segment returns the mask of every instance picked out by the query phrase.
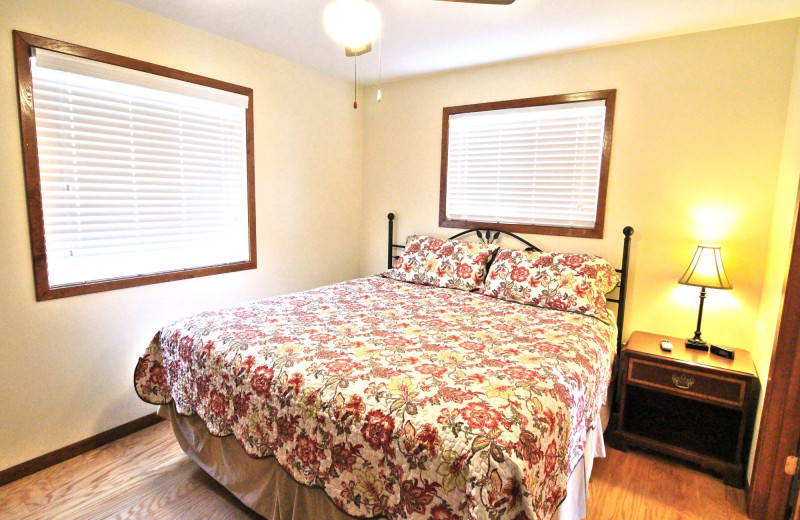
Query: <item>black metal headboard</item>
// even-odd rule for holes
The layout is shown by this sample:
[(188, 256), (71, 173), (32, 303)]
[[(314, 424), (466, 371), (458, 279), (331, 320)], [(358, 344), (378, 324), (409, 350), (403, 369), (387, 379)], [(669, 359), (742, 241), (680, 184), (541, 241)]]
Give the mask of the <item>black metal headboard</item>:
[[(626, 226), (623, 230), (624, 239), (623, 246), (622, 267), (616, 270), (621, 276), (617, 287), (618, 291), (616, 297), (607, 297), (608, 301), (617, 303), (617, 329), (618, 329), (616, 350), (618, 360), (621, 352), (623, 327), (625, 314), (626, 298), (628, 283), (631, 237), (635, 231), (632, 226)], [(526, 251), (542, 251), (541, 249), (515, 234), (487, 227), (483, 229), (466, 230), (449, 238), (455, 239), (474, 232), (483, 243), (491, 244), (501, 236), (509, 236), (524, 244)], [(398, 256), (394, 254), (395, 248), (404, 248), (405, 244), (394, 244), (394, 213), (387, 214), (388, 222), (388, 268), (392, 267)]]
[[(541, 249), (516, 234), (487, 227), (483, 229), (475, 229), (463, 231), (450, 237), (450, 241), (474, 232), (481, 241), (487, 244), (493, 244), (501, 235), (513, 238), (526, 246), (524, 251), (531, 251), (542, 252)], [(394, 244), (394, 221), (395, 216), (392, 212), (387, 215), (388, 221), (388, 262), (387, 267), (391, 268), (398, 256), (393, 253), (395, 248), (405, 248), (405, 244)]]

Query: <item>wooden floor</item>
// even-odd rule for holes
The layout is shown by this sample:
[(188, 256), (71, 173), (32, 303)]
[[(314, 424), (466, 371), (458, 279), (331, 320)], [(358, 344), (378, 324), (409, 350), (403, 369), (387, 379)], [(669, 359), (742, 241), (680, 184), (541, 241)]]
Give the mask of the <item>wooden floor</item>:
[[(260, 517), (250, 511), (186, 457), (173, 437), (168, 422), (162, 422), (123, 439), (0, 488), (0, 519), (114, 519), (137, 518), (178, 519), (256, 519)], [(746, 519), (743, 492), (723, 485), (721, 480), (661, 457), (636, 451), (624, 452), (608, 449), (608, 457), (595, 462), (590, 488), (588, 520), (645, 520)]]

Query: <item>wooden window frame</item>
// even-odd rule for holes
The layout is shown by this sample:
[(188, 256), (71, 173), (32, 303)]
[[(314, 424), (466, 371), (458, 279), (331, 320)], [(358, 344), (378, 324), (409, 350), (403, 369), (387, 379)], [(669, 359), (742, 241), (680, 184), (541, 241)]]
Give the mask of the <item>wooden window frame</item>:
[[(22, 145), (30, 240), (34, 273), (36, 297), (39, 301), (212, 275), (257, 268), (256, 247), (255, 192), (253, 121), (253, 89), (155, 64), (61, 41), (18, 31), (13, 31), (18, 92), (21, 139)], [(232, 92), (249, 97), (249, 104), (245, 114), (246, 144), (247, 196), (249, 247), (249, 260), (227, 264), (143, 275), (54, 287), (49, 285), (40, 176), (39, 159), (30, 60), (32, 48), (41, 48), (87, 59)]]
[[(603, 238), (607, 190), (616, 94), (616, 89), (607, 89), (566, 94), (448, 107), (443, 108), (441, 166), (439, 212), (439, 225), (443, 227), (465, 229), (476, 229), (489, 227), (508, 232), (588, 238)], [(560, 226), (549, 226), (463, 220), (447, 218), (446, 204), (449, 131), (449, 116), (456, 114), (571, 103), (605, 99), (606, 111), (595, 223), (594, 228), (583, 228)]]

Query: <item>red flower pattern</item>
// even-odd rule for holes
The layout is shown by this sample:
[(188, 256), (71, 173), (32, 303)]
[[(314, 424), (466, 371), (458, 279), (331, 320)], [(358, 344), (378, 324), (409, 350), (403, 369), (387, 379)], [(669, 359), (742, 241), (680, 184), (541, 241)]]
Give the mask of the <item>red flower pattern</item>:
[(425, 364), (415, 366), (414, 369), (421, 374), (426, 374), (438, 378), (445, 374), (449, 370), (445, 367), (438, 365), (430, 364)]
[(462, 520), (462, 518), (453, 513), (445, 504), (441, 504), (432, 508), (430, 514), (429, 520)]
[(439, 485), (426, 482), (420, 484), (418, 479), (415, 478), (403, 481), (400, 487), (401, 502), (408, 513), (413, 513), (424, 514), (427, 507), (432, 501), (435, 490)]
[(345, 405), (345, 410), (353, 416), (356, 421), (359, 421), (365, 410), (365, 406), (363, 400), (360, 395), (352, 395)]
[(461, 410), (461, 415), (472, 429), (477, 430), (493, 430), (498, 427), (499, 419), (499, 413), (483, 403), (469, 402), (467, 407)]
[(247, 341), (262, 338), (264, 337), (264, 333), (258, 330), (252, 329), (243, 330), (234, 332), (235, 337), (240, 340)]
[(464, 263), (458, 265), (457, 273), (458, 277), (463, 279), (467, 279), (471, 277), (473, 272), (473, 268), (471, 265)]
[(314, 468), (320, 463), (320, 459), (324, 457), (324, 453), (316, 441), (302, 433), (295, 438), (295, 445), (294, 454), (297, 460), (303, 464), (306, 468)]
[(557, 456), (557, 448), (555, 440), (553, 440), (548, 447), (545, 453), (545, 465), (544, 470), (546, 474), (552, 473), (555, 468)]
[(331, 362), (325, 364), (326, 367), (330, 372), (335, 373), (346, 374), (353, 371), (355, 369), (361, 366), (355, 363), (350, 360), (346, 359), (338, 359)]
[(429, 424), (424, 424), (420, 427), (420, 431), (417, 433), (416, 440), (420, 446), (424, 447), (429, 453), (431, 457), (436, 457), (438, 448), (441, 442), (438, 436), (438, 430), (433, 426)]
[(366, 416), (362, 427), (361, 432), (365, 440), (372, 449), (377, 451), (390, 452), (394, 451), (391, 445), (394, 430), (394, 418), (385, 414), (379, 410), (371, 410)]
[(530, 273), (528, 269), (524, 267), (515, 267), (511, 272), (510, 276), (513, 281), (520, 282), (524, 282), (528, 277)]
[(209, 412), (215, 416), (222, 417), (226, 414), (227, 402), (225, 395), (220, 392), (214, 389), (211, 393), (208, 404)]
[(192, 348), (194, 341), (190, 336), (185, 336), (180, 340), (179, 347), (179, 357), (181, 361), (186, 362), (190, 360), (191, 356)]
[(272, 368), (263, 365), (258, 367), (257, 367), (253, 373), (250, 384), (254, 391), (260, 396), (269, 396), (272, 380), (273, 380), (274, 372)]
[(512, 366), (504, 369), (503, 372), (510, 377), (515, 380), (530, 382), (536, 381), (540, 379), (540, 375), (536, 371), (525, 368), (521, 366)]
[(299, 420), (299, 416), (281, 415), (278, 419), (276, 425), (278, 438), (285, 442), (290, 440), (294, 437)]
[(340, 471), (352, 471), (353, 467), (356, 462), (358, 453), (362, 447), (361, 445), (354, 446), (350, 443), (338, 443), (331, 448), (331, 454), (333, 465)]
[(163, 387), (167, 386), (167, 381), (166, 372), (162, 365), (153, 365), (150, 371), (147, 375), (147, 381), (151, 386), (156, 387)]

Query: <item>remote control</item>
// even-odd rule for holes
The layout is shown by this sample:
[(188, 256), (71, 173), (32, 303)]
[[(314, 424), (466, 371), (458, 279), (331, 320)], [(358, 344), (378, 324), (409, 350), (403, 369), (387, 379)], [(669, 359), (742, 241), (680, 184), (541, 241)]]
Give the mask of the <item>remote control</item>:
[(668, 340), (662, 340), (660, 344), (661, 351), (672, 352), (673, 348), (673, 344)]
[(735, 351), (731, 349), (724, 347), (715, 345), (711, 345), (710, 348), (711, 353), (724, 358), (732, 360), (735, 358)]

